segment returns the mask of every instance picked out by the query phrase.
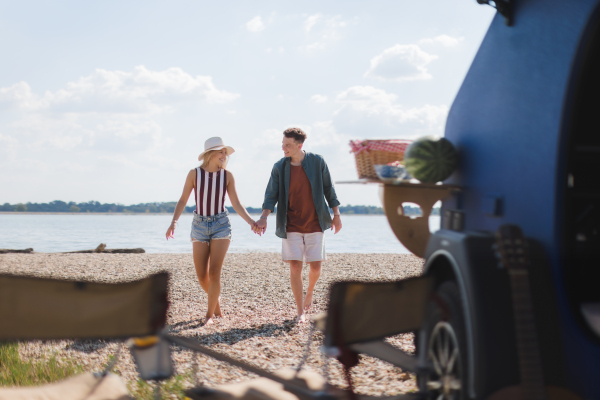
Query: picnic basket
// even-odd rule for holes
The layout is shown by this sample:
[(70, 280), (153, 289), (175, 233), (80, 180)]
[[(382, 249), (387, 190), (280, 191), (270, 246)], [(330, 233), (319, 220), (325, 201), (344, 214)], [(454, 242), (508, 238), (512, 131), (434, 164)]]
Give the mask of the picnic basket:
[(404, 153), (411, 141), (407, 140), (354, 140), (350, 141), (351, 151), (355, 156), (356, 166), (359, 179), (366, 178), (372, 178), (377, 179), (377, 175), (373, 165), (382, 164), (386, 164), (398, 161), (402, 162), (404, 158)]

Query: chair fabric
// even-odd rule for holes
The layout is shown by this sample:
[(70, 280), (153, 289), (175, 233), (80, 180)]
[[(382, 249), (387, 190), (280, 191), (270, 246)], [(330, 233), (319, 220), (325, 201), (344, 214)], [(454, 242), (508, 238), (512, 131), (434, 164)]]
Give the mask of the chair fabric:
[(331, 288), (329, 308), (325, 325), (325, 346), (345, 346), (350, 344), (371, 341), (402, 333), (418, 330), (421, 326), (434, 283), (433, 277), (418, 277), (392, 282), (364, 282), (348, 281), (335, 283)]
[(168, 273), (159, 273), (138, 281), (114, 284), (91, 282), (82, 282), (1, 274), (0, 280), (0, 340), (71, 339), (113, 338), (152, 335), (156, 333), (165, 326), (168, 303)]

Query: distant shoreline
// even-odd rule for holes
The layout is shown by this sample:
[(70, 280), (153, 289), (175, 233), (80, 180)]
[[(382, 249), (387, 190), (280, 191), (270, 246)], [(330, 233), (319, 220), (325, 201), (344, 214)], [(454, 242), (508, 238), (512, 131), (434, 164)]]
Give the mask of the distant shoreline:
[[(70, 214), (81, 214), (86, 213), (103, 215), (116, 213), (121, 214), (164, 214), (162, 213), (172, 214), (177, 206), (177, 202), (145, 203), (127, 205), (112, 203), (102, 203), (95, 201), (91, 201), (83, 203), (67, 202), (56, 200), (49, 203), (24, 203), (10, 204), (8, 203), (0, 204), (0, 213), (4, 212), (9, 213), (33, 213)], [(376, 206), (354, 205), (348, 205), (344, 206), (339, 204), (339, 211), (343, 214), (384, 214), (383, 208)], [(405, 215), (413, 215), (420, 214), (420, 209), (407, 204), (404, 208)], [(251, 214), (262, 214), (262, 207), (246, 207), (247, 212)], [(193, 205), (184, 207), (184, 213), (191, 213), (197, 208)], [(226, 206), (226, 209), (232, 214), (236, 213), (232, 206)], [(434, 208), (434, 214), (438, 213)]]
[[(0, 211), (0, 215), (6, 214), (21, 215), (172, 215), (172, 213), (135, 213), (113, 212), (27, 212), (5, 211)], [(190, 213), (184, 213), (187, 214), (192, 214)]]
[[(164, 215), (174, 215), (171, 213), (143, 213), (111, 212), (26, 212), (4, 211), (0, 211), (0, 215), (114, 215), (118, 216), (122, 215), (133, 216)], [(345, 214), (341, 213), (342, 216), (385, 216), (385, 214), (360, 214), (356, 213), (352, 214), (351, 213)], [(193, 215), (193, 213), (182, 213), (182, 216), (187, 215)], [(248, 213), (251, 215), (262, 215), (259, 213)], [(236, 213), (230, 213), (230, 215), (239, 215)], [(440, 216), (438, 215), (431, 215), (434, 216)]]
[[(173, 215), (173, 213), (165, 212), (142, 213), (126, 212), (30, 212), (4, 211), (0, 211), (0, 215), (6, 214), (19, 215), (120, 215), (137, 216), (160, 215)], [(187, 215), (193, 215), (193, 213), (182, 213), (182, 216)], [(248, 213), (251, 215), (260, 215), (260, 213)], [(232, 215), (238, 215), (233, 213), (232, 213)]]

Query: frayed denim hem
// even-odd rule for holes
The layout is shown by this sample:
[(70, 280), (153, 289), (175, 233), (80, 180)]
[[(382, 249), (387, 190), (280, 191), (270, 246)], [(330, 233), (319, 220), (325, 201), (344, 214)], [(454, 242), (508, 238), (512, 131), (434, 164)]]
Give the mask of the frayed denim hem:
[(231, 241), (232, 241), (232, 237), (230, 236), (226, 236), (228, 237), (217, 238), (213, 238), (209, 241), (205, 241), (199, 240), (192, 238), (191, 237), (190, 242), (195, 243), (201, 243), (209, 245), (212, 240), (222, 240), (227, 239)]

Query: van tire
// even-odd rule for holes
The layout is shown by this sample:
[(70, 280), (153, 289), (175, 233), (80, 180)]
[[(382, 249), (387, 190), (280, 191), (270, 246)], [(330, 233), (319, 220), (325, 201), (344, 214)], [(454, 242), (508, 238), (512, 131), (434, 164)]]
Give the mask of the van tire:
[(446, 281), (439, 286), (434, 293), (428, 305), (422, 328), (417, 334), (416, 347), (422, 365), (429, 365), (433, 368), (420, 371), (417, 375), (417, 381), (420, 390), (428, 394), (428, 398), (450, 400), (468, 400), (467, 391), (467, 369), (465, 321), (461, 297), (457, 284), (453, 281)]

